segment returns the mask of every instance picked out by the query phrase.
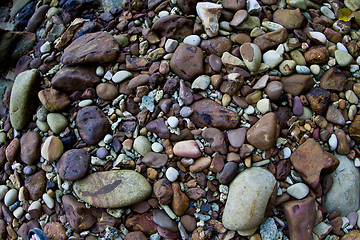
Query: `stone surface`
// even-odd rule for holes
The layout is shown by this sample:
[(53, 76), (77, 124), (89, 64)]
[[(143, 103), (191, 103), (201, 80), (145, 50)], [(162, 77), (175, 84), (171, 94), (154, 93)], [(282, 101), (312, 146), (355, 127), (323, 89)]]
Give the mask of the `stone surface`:
[(246, 136), (247, 130), (246, 128), (239, 128), (237, 129), (232, 129), (228, 131), (228, 137), (230, 145), (236, 148), (239, 148), (244, 144)]
[(217, 35), (218, 34), (219, 26), (218, 19), (220, 18), (222, 7), (220, 4), (218, 4), (207, 2), (198, 2), (196, 6), (196, 11), (202, 23), (204, 30), (208, 37), (213, 37)]
[(95, 33), (89, 33), (82, 36), (73, 41), (69, 46), (65, 48), (64, 53), (61, 59), (61, 62), (66, 65), (72, 65), (88, 63), (104, 63), (113, 61), (117, 56), (119, 52), (119, 46), (114, 37), (108, 33), (100, 31)]
[(215, 128), (207, 128), (203, 131), (202, 136), (203, 138), (210, 142), (211, 146), (211, 147), (214, 151), (219, 152), (222, 154), (226, 154), (227, 152), (227, 148), (224, 134), (219, 130)]
[(276, 181), (273, 175), (266, 170), (258, 167), (253, 167), (242, 172), (234, 179), (230, 185), (228, 198), (225, 207), (223, 215), (222, 222), (227, 229), (233, 230), (237, 230), (240, 235), (245, 236), (250, 236), (255, 232), (257, 228), (265, 219), (269, 212), (268, 211), (274, 203), (276, 196), (275, 192), (276, 188)]
[(38, 96), (43, 106), (51, 112), (58, 112), (63, 110), (70, 105), (71, 102), (68, 95), (60, 92), (55, 89), (51, 88), (47, 88), (43, 90), (41, 90), (38, 94)]
[(231, 40), (228, 38), (221, 36), (217, 37), (215, 37), (210, 39), (204, 40), (201, 42), (200, 46), (208, 55), (213, 54), (217, 56), (221, 57), (224, 52), (227, 52), (231, 50), (232, 44)]
[(340, 69), (336, 68), (331, 68), (321, 77), (320, 82), (320, 87), (327, 90), (340, 91), (342, 91), (344, 88), (346, 80), (346, 78), (345, 76)]
[(25, 179), (24, 185), (27, 189), (29, 193), (29, 198), (33, 200), (38, 200), (42, 195), (45, 191), (46, 187), (46, 180), (45, 171), (40, 170), (40, 171), (37, 172), (30, 176)]
[(349, 129), (349, 133), (350, 137), (356, 141), (358, 144), (360, 141), (360, 115), (356, 115), (352, 123), (350, 124)]
[(64, 180), (74, 181), (80, 179), (85, 176), (88, 170), (90, 163), (90, 155), (85, 150), (81, 149), (73, 149), (65, 152), (61, 157), (57, 163), (56, 166), (58, 170), (60, 178)]
[(79, 198), (93, 206), (103, 208), (117, 208), (131, 205), (147, 199), (152, 192), (151, 186), (145, 178), (140, 174), (132, 170), (112, 170), (114, 171), (99, 172), (93, 173), (82, 179), (75, 182), (73, 188)]
[(304, 56), (307, 63), (308, 64), (325, 64), (328, 62), (329, 58), (329, 52), (325, 46), (317, 45), (312, 47), (311, 47), (305, 52)]
[(301, 13), (300, 9), (290, 10), (292, 9), (277, 9), (273, 14), (273, 21), (280, 24), (289, 30), (293, 30), (301, 27), (305, 19), (304, 15)]
[(274, 113), (271, 112), (266, 114), (250, 128), (247, 132), (247, 141), (254, 146), (261, 149), (262, 150), (267, 150), (274, 146), (275, 143), (280, 133), (280, 126), (279, 121)]
[(150, 122), (146, 125), (146, 129), (150, 132), (155, 133), (158, 137), (163, 138), (168, 138), (170, 137), (170, 133), (165, 123), (165, 122), (164, 118), (159, 118)]
[(184, 37), (192, 34), (193, 26), (193, 21), (183, 16), (175, 15), (168, 15), (170, 16), (165, 16), (158, 19), (156, 21), (152, 26), (151, 28), (153, 31), (157, 33), (161, 36), (174, 39), (180, 41), (182, 41)]
[(11, 125), (17, 130), (24, 128), (30, 119), (36, 106), (35, 104), (36, 102), (32, 99), (36, 99), (37, 89), (40, 85), (40, 74), (38, 70), (33, 69), (23, 72), (17, 76), (14, 82), (12, 89), (10, 101), (10, 106), (9, 110), (10, 118)]
[(307, 93), (313, 86), (315, 84), (311, 75), (295, 74), (290, 75), (292, 76), (285, 77), (281, 77), (281, 83), (282, 81), (284, 91), (290, 93), (294, 96), (298, 96), (298, 95)]
[(30, 131), (23, 135), (20, 140), (20, 157), (22, 161), (26, 164), (31, 165), (35, 164), (39, 159), (40, 157), (41, 137), (38, 133), (34, 131)]
[(258, 45), (260, 47), (261, 51), (267, 51), (278, 46), (280, 43), (284, 43), (287, 39), (288, 37), (288, 33), (286, 29), (287, 28), (283, 28), (275, 31), (264, 34), (255, 38), (253, 42), (253, 43)]
[(52, 131), (56, 134), (59, 134), (65, 130), (65, 129), (68, 125), (68, 121), (66, 117), (59, 113), (49, 113), (47, 116), (47, 123)]
[(201, 152), (197, 144), (194, 140), (185, 140), (187, 141), (182, 141), (175, 144), (173, 150), (174, 154), (180, 157), (198, 158), (199, 157), (201, 156)]
[(155, 168), (159, 168), (163, 166), (167, 163), (168, 160), (168, 156), (165, 154), (150, 152), (143, 157), (142, 162), (146, 164), (149, 167)]

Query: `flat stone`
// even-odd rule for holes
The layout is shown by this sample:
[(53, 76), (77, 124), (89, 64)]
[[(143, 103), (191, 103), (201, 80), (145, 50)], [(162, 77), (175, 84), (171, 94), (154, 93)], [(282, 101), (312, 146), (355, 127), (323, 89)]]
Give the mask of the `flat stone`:
[(334, 53), (336, 61), (340, 66), (345, 67), (349, 65), (353, 60), (353, 57), (348, 53), (342, 50), (335, 50), (335, 53)]
[(290, 93), (294, 96), (298, 96), (298, 95), (307, 93), (313, 86), (314, 85), (314, 81), (311, 75), (295, 74), (290, 75), (292, 76), (285, 77), (281, 77), (281, 81), (283, 85), (283, 88), (285, 92)]
[(290, 10), (292, 9), (277, 9), (273, 14), (273, 21), (280, 24), (289, 30), (292, 30), (297, 29), (301, 27), (305, 19), (304, 15), (301, 13), (300, 9)]
[(82, 179), (74, 182), (73, 188), (78, 197), (82, 200), (93, 206), (103, 208), (118, 208), (128, 206), (142, 201), (148, 198), (152, 191), (151, 185), (149, 183), (142, 175), (132, 170), (113, 170), (111, 171), (99, 172), (93, 173)]
[(117, 56), (119, 52), (119, 46), (114, 37), (110, 33), (99, 31), (101, 32), (90, 33), (83, 35), (75, 40), (67, 47), (65, 49), (61, 59), (61, 62), (66, 65), (72, 65), (88, 63), (105, 63), (113, 61)]
[(222, 154), (226, 154), (227, 153), (227, 149), (224, 133), (219, 130), (215, 128), (207, 128), (203, 131), (202, 136), (205, 140), (210, 141), (211, 147), (214, 151), (219, 152)]
[(253, 234), (269, 213), (268, 211), (275, 202), (276, 196), (276, 178), (268, 171), (258, 167), (252, 167), (240, 173), (230, 184), (228, 197), (226, 203), (223, 215), (222, 222), (227, 229), (239, 231), (237, 232), (243, 236), (249, 236)]
[(16, 78), (13, 85), (11, 93), (10, 102), (9, 112), (11, 125), (17, 130), (23, 129), (31, 119), (33, 112), (36, 107), (34, 99), (36, 99), (37, 89), (40, 85), (40, 74), (38, 70), (32, 69), (34, 70), (28, 70), (19, 74)]
[(160, 18), (156, 20), (154, 24), (152, 25), (151, 29), (158, 34), (163, 37), (171, 38), (176, 40), (181, 41), (185, 38), (184, 37), (192, 34), (193, 26), (193, 21), (189, 19), (184, 16), (174, 15), (169, 15)]
[(46, 139), (41, 148), (41, 156), (45, 159), (49, 161), (51, 163), (60, 158), (64, 150), (64, 148), (63, 144), (59, 138), (55, 136), (51, 136), (47, 138)]
[(134, 141), (133, 146), (134, 150), (140, 154), (140, 155), (144, 156), (148, 153), (151, 152), (151, 144), (148, 139), (144, 136), (138, 136)]
[(339, 91), (343, 91), (345, 84), (346, 80), (346, 76), (344, 75), (340, 69), (336, 68), (330, 68), (320, 79), (320, 87), (327, 90)]
[(306, 184), (302, 183), (296, 183), (287, 188), (286, 192), (291, 196), (297, 199), (301, 199), (305, 198), (308, 194), (309, 193), (309, 189)]
[(219, 26), (218, 19), (219, 19), (221, 15), (222, 5), (209, 2), (198, 2), (196, 5), (196, 11), (202, 23), (204, 30), (208, 37), (212, 37), (217, 36), (219, 28)]
[(287, 40), (288, 36), (288, 33), (286, 28), (285, 28), (270, 32), (263, 35), (259, 36), (254, 39), (253, 43), (258, 45), (260, 47), (261, 51), (267, 51), (271, 49), (276, 48), (279, 44), (283, 43)]
[(231, 40), (229, 38), (221, 36), (217, 37), (215, 37), (210, 39), (204, 40), (201, 42), (200, 46), (208, 55), (213, 54), (217, 56), (221, 57), (224, 52), (228, 52), (231, 50), (232, 44)]
[(349, 128), (349, 133), (350, 137), (358, 143), (360, 143), (360, 115), (356, 115), (354, 119), (350, 125)]
[(165, 139), (170, 137), (170, 133), (165, 123), (165, 122), (164, 118), (159, 118), (150, 122), (146, 125), (146, 129), (150, 132), (155, 133), (158, 137), (163, 138)]
[(228, 131), (228, 138), (230, 145), (236, 148), (239, 148), (244, 144), (246, 136), (247, 130), (246, 128), (239, 128), (237, 129), (232, 129)]
[(172, 200), (173, 192), (171, 185), (171, 183), (167, 178), (163, 178), (161, 179), (156, 181), (153, 185), (153, 192), (158, 200), (160, 204), (165, 205), (170, 204)]
[(29, 193), (29, 198), (33, 200), (38, 200), (40, 197), (41, 199), (42, 194), (45, 193), (46, 187), (46, 178), (45, 171), (43, 171), (41, 170), (26, 178), (24, 184)]
[(70, 105), (71, 102), (68, 95), (60, 92), (55, 89), (51, 88), (47, 88), (42, 90), (38, 93), (38, 96), (43, 106), (51, 112), (59, 112), (63, 110)]
[(325, 64), (328, 62), (329, 58), (329, 52), (325, 46), (317, 45), (312, 47), (311, 47), (305, 52), (304, 56), (307, 63), (308, 64)]
[(59, 160), (56, 165), (57, 169), (58, 169), (59, 175), (63, 180), (74, 181), (80, 179), (85, 176), (88, 171), (89, 166), (90, 162), (90, 156), (87, 151), (86, 151), (82, 149), (72, 149), (67, 151), (63, 154)]
[(175, 144), (173, 148), (173, 151), (176, 156), (182, 157), (197, 158), (201, 156), (202, 154), (197, 144), (194, 140), (185, 140), (187, 141), (182, 141)]
[(206, 126), (210, 127), (209, 126), (223, 130), (236, 128), (239, 123), (239, 116), (234, 112), (224, 107), (209, 99), (205, 99), (194, 102), (190, 107), (195, 111), (190, 117), (191, 121), (198, 127), (201, 128)]
[(119, 94), (118, 89), (117, 87), (109, 83), (101, 83), (97, 85), (96, 89), (96, 93), (99, 97), (100, 98), (106, 100), (114, 100), (118, 95)]
[(39, 159), (40, 155), (41, 139), (40, 135), (36, 132), (35, 131), (31, 131), (26, 133), (21, 137), (20, 142), (20, 157), (22, 161), (26, 164), (31, 165), (35, 164)]
[(345, 119), (341, 111), (337, 108), (333, 106), (329, 106), (327, 111), (326, 114), (326, 120), (332, 123), (340, 125), (345, 125)]
[(68, 125), (68, 121), (66, 117), (59, 113), (49, 113), (47, 116), (47, 122), (50, 128), (55, 134), (59, 134), (65, 130), (65, 129)]
[(168, 156), (165, 154), (150, 152), (143, 157), (142, 162), (146, 164), (149, 167), (156, 168), (160, 168), (164, 166), (167, 162), (168, 160)]
[(238, 27), (242, 22), (246, 20), (248, 16), (248, 12), (246, 10), (240, 9), (242, 10), (238, 10), (234, 15), (230, 23), (231, 26)]

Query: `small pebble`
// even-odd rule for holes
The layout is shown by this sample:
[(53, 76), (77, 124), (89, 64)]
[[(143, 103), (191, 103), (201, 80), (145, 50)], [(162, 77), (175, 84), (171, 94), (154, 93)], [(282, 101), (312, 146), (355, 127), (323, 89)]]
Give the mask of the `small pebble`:
[(5, 194), (4, 201), (5, 205), (9, 207), (11, 205), (16, 202), (16, 201), (18, 198), (18, 191), (15, 189), (11, 189)]
[(3, 200), (3, 199), (8, 191), (8, 187), (4, 185), (0, 185), (0, 201)]
[(167, 39), (166, 43), (165, 44), (164, 48), (166, 52), (170, 53), (174, 52), (178, 45), (178, 41), (177, 41), (173, 39)]
[(47, 53), (51, 51), (51, 43), (48, 41), (47, 41), (40, 47), (40, 51), (42, 54)]
[(100, 77), (103, 77), (105, 73), (105, 71), (103, 67), (102, 66), (98, 66), (96, 70), (96, 75)]
[(289, 195), (297, 199), (302, 199), (307, 196), (309, 192), (309, 188), (306, 184), (302, 183), (296, 183), (287, 188), (287, 190), (286, 190)]
[(175, 128), (178, 126), (179, 121), (176, 117), (172, 116), (170, 117), (169, 117), (167, 121), (170, 127)]
[(337, 148), (338, 142), (337, 138), (335, 134), (332, 134), (328, 141), (329, 146), (331, 151), (333, 151)]
[(190, 117), (193, 112), (194, 112), (192, 108), (186, 106), (182, 108), (181, 108), (180, 112), (180, 116), (185, 118)]
[(173, 182), (178, 178), (179, 172), (174, 168), (173, 167), (169, 167), (166, 171), (166, 175), (165, 173), (167, 179), (171, 182)]
[(113, 140), (113, 139), (112, 135), (108, 134), (106, 134), (104, 138), (105, 145), (106, 144), (110, 144)]
[(310, 70), (312, 74), (317, 75), (320, 73), (320, 69), (321, 70), (319, 65), (315, 64), (314, 64), (310, 66)]
[(105, 159), (108, 154), (108, 150), (104, 147), (100, 147), (96, 152), (96, 156), (101, 159)]
[(55, 207), (55, 203), (53, 198), (51, 197), (46, 193), (44, 193), (42, 197), (43, 199), (43, 200), (47, 206), (48, 207), (51, 209), (53, 209)]
[(288, 159), (291, 155), (291, 149), (287, 147), (286, 146), (283, 150), (283, 155), (284, 153), (283, 159)]
[(190, 35), (186, 37), (185, 37), (183, 41), (184, 43), (194, 46), (199, 46), (201, 41), (201, 38), (197, 35)]
[(90, 106), (93, 102), (94, 101), (90, 99), (86, 99), (81, 101), (80, 101), (78, 105), (82, 108), (83, 107)]
[(163, 147), (160, 143), (156, 142), (154, 142), (151, 146), (152, 151), (159, 153), (163, 151), (164, 148)]
[(21, 207), (16, 208), (13, 212), (13, 214), (15, 218), (20, 219), (24, 214), (24, 209)]

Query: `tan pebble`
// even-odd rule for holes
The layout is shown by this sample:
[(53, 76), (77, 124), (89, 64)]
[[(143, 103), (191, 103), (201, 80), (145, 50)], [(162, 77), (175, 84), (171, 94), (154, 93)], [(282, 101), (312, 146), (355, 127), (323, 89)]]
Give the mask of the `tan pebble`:
[(248, 157), (244, 159), (246, 160), (244, 162), (246, 167), (249, 168), (250, 168), (252, 163), (251, 158), (252, 157)]
[(18, 200), (22, 202), (27, 201), (29, 197), (28, 191), (23, 185), (19, 190)]
[(144, 127), (140, 129), (140, 132), (139, 130), (140, 135), (144, 136), (147, 135), (148, 131), (148, 130)]
[(345, 109), (346, 105), (346, 101), (343, 99), (339, 99), (338, 104), (339, 102), (339, 108), (341, 109)]
[(151, 180), (156, 180), (158, 175), (158, 172), (153, 168), (147, 168), (147, 174), (146, 172), (147, 177)]
[(304, 126), (305, 130), (310, 131), (311, 129), (311, 127), (307, 122)]
[(133, 141), (132, 139), (127, 139), (125, 140), (124, 140), (123, 144), (123, 148), (128, 151), (130, 151), (132, 149)]
[(360, 83), (355, 83), (353, 86), (353, 90), (357, 96), (358, 97), (360, 97)]
[(204, 157), (197, 159), (194, 164), (190, 166), (190, 171), (193, 172), (198, 172), (202, 171), (210, 166), (211, 162), (211, 158), (207, 157)]
[(222, 98), (222, 104), (225, 108), (226, 107), (230, 104), (231, 100), (231, 96), (228, 94), (224, 94)]
[(63, 144), (59, 138), (55, 136), (51, 136), (47, 138), (42, 146), (41, 151), (41, 155), (43, 158), (47, 160), (51, 163), (59, 159), (62, 154), (64, 150)]
[(261, 235), (257, 233), (255, 234), (252, 236), (251, 236), (250, 240), (262, 240)]

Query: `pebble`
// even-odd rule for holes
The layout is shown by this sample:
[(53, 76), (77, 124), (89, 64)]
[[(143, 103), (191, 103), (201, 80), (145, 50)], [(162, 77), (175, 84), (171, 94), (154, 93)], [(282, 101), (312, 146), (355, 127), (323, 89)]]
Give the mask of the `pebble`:
[(354, 104), (358, 104), (358, 98), (355, 93), (351, 90), (347, 90), (345, 93), (345, 95), (346, 99), (350, 102), (348, 103)]
[(51, 197), (46, 193), (42, 196), (44, 202), (48, 208), (53, 209), (55, 207), (55, 203), (53, 198)]
[(187, 140), (185, 141), (181, 141), (176, 143), (174, 146), (173, 150), (174, 154), (180, 157), (197, 158), (201, 156), (201, 152), (199, 148), (197, 143), (193, 140)]
[(198, 77), (193, 81), (193, 82), (191, 86), (192, 89), (198, 89), (203, 90), (207, 89), (210, 84), (211, 79), (210, 78), (210, 77), (206, 75), (202, 75)]
[(113, 140), (113, 136), (110, 134), (106, 134), (104, 138), (104, 143), (106, 144), (110, 144)]
[(193, 112), (193, 109), (189, 107), (185, 106), (186, 107), (182, 107), (180, 111), (180, 115), (185, 118), (190, 117)]
[(278, 229), (274, 219), (272, 218), (267, 218), (260, 226), (260, 231), (261, 239), (264, 240), (277, 240), (279, 237)]
[(104, 147), (100, 147), (96, 152), (96, 156), (101, 159), (105, 159), (108, 154), (108, 150)]
[(167, 123), (168, 123), (170, 127), (175, 128), (178, 126), (179, 122), (178, 118), (177, 118), (173, 116), (172, 116), (168, 118)]
[(48, 41), (47, 41), (40, 47), (40, 51), (42, 54), (47, 53), (51, 51), (51, 43)]
[(152, 151), (159, 153), (163, 151), (164, 149), (164, 148), (160, 143), (156, 142), (152, 143), (151, 147)]
[(309, 193), (309, 189), (307, 185), (303, 183), (296, 183), (287, 188), (286, 191), (289, 195), (297, 199), (301, 199), (305, 198), (308, 194)]
[(332, 11), (326, 6), (322, 6), (320, 9), (321, 13), (323, 14), (327, 17), (333, 20), (336, 18), (336, 17), (333, 11)]
[(92, 105), (93, 104), (93, 100), (89, 99), (85, 99), (85, 100), (80, 101), (78, 105), (78, 106), (82, 108), (88, 106)]
[(68, 121), (66, 117), (59, 113), (49, 113), (47, 116), (47, 122), (50, 128), (55, 134), (59, 134), (65, 130), (65, 129), (68, 125)]
[(111, 78), (114, 83), (120, 83), (134, 76), (133, 75), (131, 72), (124, 70), (122, 70), (117, 72), (111, 77), (113, 78)]
[(166, 42), (164, 48), (166, 52), (170, 53), (174, 52), (178, 45), (178, 41), (176, 40), (168, 38)]
[(10, 206), (15, 203), (18, 198), (18, 191), (15, 189), (11, 189), (8, 191), (7, 192), (4, 197), (4, 201), (5, 205), (9, 207)]
[(151, 151), (151, 144), (147, 138), (143, 136), (138, 136), (134, 141), (133, 146), (134, 150), (143, 156), (144, 156), (149, 152)]
[(105, 75), (105, 71), (103, 67), (102, 66), (98, 66), (96, 69), (96, 75), (100, 77), (103, 77)]
[(285, 60), (280, 64), (279, 69), (282, 75), (287, 76), (291, 75), (294, 71), (296, 67), (297, 64), (296, 63), (294, 60)]
[(185, 37), (183, 41), (183, 43), (184, 43), (194, 46), (199, 46), (201, 41), (201, 38), (197, 35), (190, 35), (186, 37)]
[(4, 185), (0, 185), (0, 201), (4, 199), (5, 196), (8, 191), (8, 187)]
[(259, 111), (263, 114), (267, 113), (267, 112), (271, 111), (271, 103), (269, 99), (262, 99), (258, 101), (256, 106)]
[(218, 4), (207, 2), (198, 2), (196, 5), (196, 11), (198, 15), (198, 16), (201, 20), (201, 22), (208, 37), (215, 37), (218, 33), (219, 29), (219, 25), (218, 20), (220, 18), (222, 7), (220, 4)]
[(175, 168), (171, 167), (169, 167), (168, 169), (167, 167), (166, 173), (166, 175), (165, 173), (167, 179), (171, 182), (172, 182), (176, 181), (177, 177), (178, 179), (179, 173)]
[(274, 68), (280, 64), (283, 60), (283, 55), (278, 52), (274, 50), (269, 50), (263, 54), (263, 59), (264, 63), (266, 63), (271, 69)]
[(41, 148), (41, 156), (45, 159), (49, 161), (51, 163), (55, 161), (60, 158), (64, 151), (64, 147), (63, 144), (59, 138), (55, 136), (51, 136), (47, 138), (46, 139)]
[(18, 219), (19, 219), (23, 216), (25, 212), (23, 208), (21, 207), (17, 207), (19, 208), (16, 208), (13, 212), (14, 217)]
[(306, 75), (310, 74), (311, 70), (310, 72), (310, 69), (306, 66), (297, 65), (295, 69), (297, 73), (302, 74), (308, 74)]
[(353, 57), (348, 53), (342, 50), (335, 50), (335, 57), (336, 61), (339, 65), (343, 67), (347, 66), (353, 61)]

